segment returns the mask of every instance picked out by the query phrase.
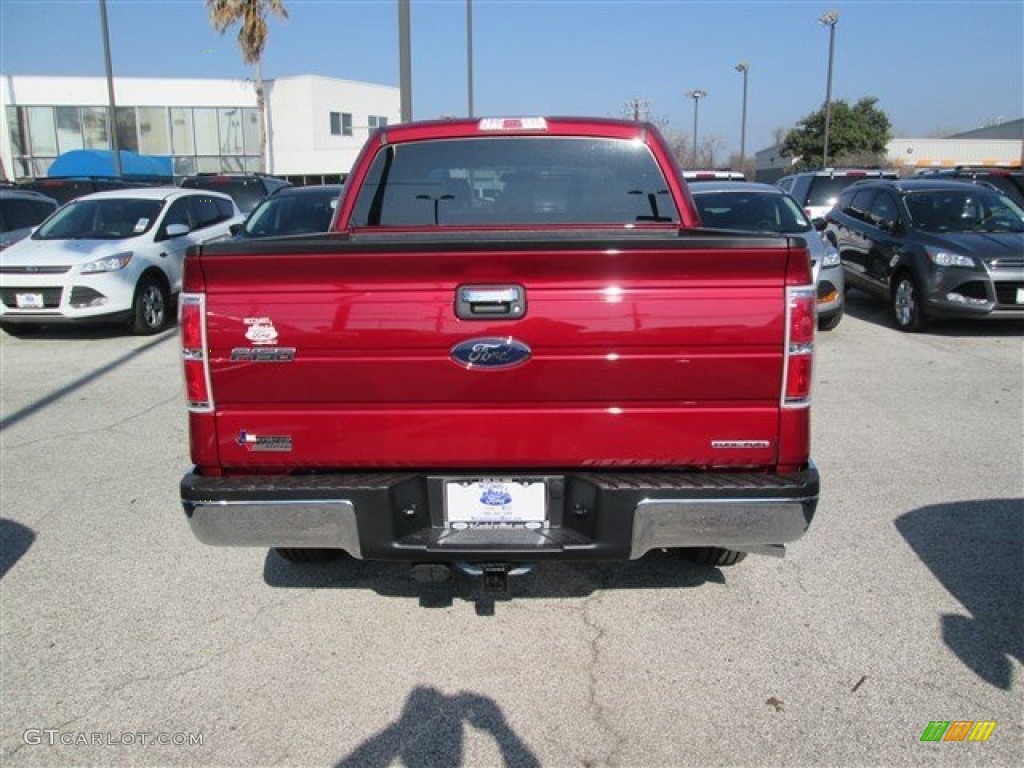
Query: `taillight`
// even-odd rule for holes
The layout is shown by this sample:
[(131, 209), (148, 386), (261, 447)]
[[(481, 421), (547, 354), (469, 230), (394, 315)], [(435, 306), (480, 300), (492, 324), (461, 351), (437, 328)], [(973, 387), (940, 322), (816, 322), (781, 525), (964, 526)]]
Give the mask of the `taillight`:
[(182, 293), (179, 299), (179, 325), (181, 340), (184, 378), (187, 404), (189, 410), (193, 412), (211, 412), (213, 408), (209, 371), (209, 363), (205, 319), (205, 294)]
[(791, 408), (809, 407), (813, 375), (814, 342), (817, 322), (816, 307), (816, 290), (813, 285), (787, 287), (785, 358), (781, 406)]

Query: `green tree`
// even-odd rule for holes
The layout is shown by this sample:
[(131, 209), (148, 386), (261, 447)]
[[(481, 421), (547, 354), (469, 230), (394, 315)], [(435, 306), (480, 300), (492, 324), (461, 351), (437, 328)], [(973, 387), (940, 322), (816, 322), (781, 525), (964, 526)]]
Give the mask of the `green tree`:
[(239, 24), (238, 43), (245, 63), (254, 66), (260, 141), (259, 156), (261, 173), (266, 171), (266, 151), (267, 137), (264, 87), (261, 72), (261, 59), (268, 35), (267, 14), (271, 13), (281, 19), (288, 19), (288, 13), (282, 0), (205, 0), (211, 24), (222, 35), (234, 24)]
[[(835, 165), (881, 165), (885, 163), (886, 147), (891, 137), (891, 124), (886, 114), (876, 106), (878, 99), (874, 97), (863, 97), (852, 107), (844, 100), (833, 100), (829, 133), (829, 162)], [(823, 155), (824, 144), (825, 106), (806, 116), (791, 130), (787, 133), (783, 142), (782, 155), (798, 158), (797, 169), (807, 169), (820, 167)]]

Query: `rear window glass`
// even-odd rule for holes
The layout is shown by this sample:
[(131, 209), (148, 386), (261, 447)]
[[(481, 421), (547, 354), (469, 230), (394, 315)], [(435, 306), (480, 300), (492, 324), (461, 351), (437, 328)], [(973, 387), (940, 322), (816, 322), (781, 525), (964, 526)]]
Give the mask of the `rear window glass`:
[(244, 228), (247, 235), (254, 237), (264, 237), (323, 232), (328, 230), (337, 202), (338, 193), (332, 188), (321, 193), (279, 194), (267, 198), (249, 217)]
[(841, 192), (855, 182), (864, 180), (865, 176), (844, 176), (828, 177), (818, 176), (813, 178), (805, 205), (814, 207), (825, 206), (831, 207), (835, 205)]
[(791, 198), (783, 194), (756, 192), (693, 192), (694, 203), (701, 214), (703, 226), (711, 228), (794, 234), (810, 232), (812, 226), (803, 213)]
[(41, 200), (32, 200), (12, 198), (8, 199), (0, 199), (0, 232), (4, 232), (29, 228), (38, 224), (56, 209), (54, 205)]
[(1020, 175), (998, 174), (977, 174), (974, 178), (985, 182), (995, 187), (1019, 203), (1024, 203), (1024, 179)]
[(378, 153), (356, 201), (352, 224), (357, 227), (460, 226), (507, 224), (597, 224), (628, 225), (657, 222), (678, 222), (679, 216), (662, 172), (646, 145), (617, 139), (549, 137), (490, 137), (431, 141), (387, 146)]
[(243, 213), (251, 212), (267, 194), (263, 182), (259, 179), (224, 177), (194, 177), (183, 180), (181, 187), (205, 189), (229, 195)]

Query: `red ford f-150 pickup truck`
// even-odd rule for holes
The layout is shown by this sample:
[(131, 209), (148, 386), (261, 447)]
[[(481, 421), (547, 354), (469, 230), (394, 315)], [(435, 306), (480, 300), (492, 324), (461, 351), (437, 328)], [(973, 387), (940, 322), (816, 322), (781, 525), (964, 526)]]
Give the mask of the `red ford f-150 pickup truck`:
[(388, 127), (371, 136), (351, 171), (329, 234), (205, 245), (188, 252), (179, 313), (193, 463), (181, 486), (182, 503), (195, 535), (207, 544), (272, 547), (289, 560), (315, 560), (343, 551), (357, 558), (408, 562), (421, 580), (445, 577), (454, 563), (485, 574), (488, 587), (502, 588), (510, 572), (541, 560), (636, 560), (652, 549), (680, 548), (707, 565), (730, 565), (748, 553), (777, 554), (807, 530), (817, 505), (819, 478), (809, 455), (809, 411), (815, 329), (815, 291), (805, 244), (799, 239), (703, 229), (681, 174), (657, 128), (644, 123), (593, 119), (521, 118), (413, 123)]

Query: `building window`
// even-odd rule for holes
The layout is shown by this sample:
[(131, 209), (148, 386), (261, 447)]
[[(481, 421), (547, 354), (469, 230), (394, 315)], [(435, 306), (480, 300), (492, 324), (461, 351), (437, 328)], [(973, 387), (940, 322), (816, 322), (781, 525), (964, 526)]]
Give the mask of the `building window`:
[(242, 121), (241, 108), (222, 108), (218, 110), (220, 133), (220, 155), (240, 155), (244, 154), (243, 126)]
[(83, 148), (83, 143), (79, 107), (55, 107), (58, 144), (60, 153)]
[(12, 106), (8, 106), (6, 110), (9, 133), (9, 137), (12, 149), (14, 155), (23, 155), (27, 153), (26, 148), (26, 144), (23, 137), (25, 132), (23, 126), (24, 109)]
[(144, 154), (165, 155), (170, 153), (170, 140), (168, 128), (168, 109), (164, 107), (138, 107), (137, 111), (140, 140), (140, 152)]
[(175, 155), (193, 155), (195, 151), (193, 129), (192, 110), (188, 108), (170, 108), (171, 142), (172, 150)]
[(211, 173), (216, 174), (221, 172), (221, 168), (220, 157), (215, 156), (213, 157), (197, 157), (197, 173)]
[(259, 113), (257, 109), (251, 108), (244, 108), (242, 111), (243, 131), (245, 144), (245, 153), (249, 155), (258, 155), (260, 151), (260, 140)]
[(384, 127), (388, 124), (388, 120), (386, 116), (378, 116), (370, 115), (368, 118), (368, 124), (370, 131)]
[(352, 118), (352, 114), (348, 113), (330, 112), (330, 127), (331, 135), (340, 136), (353, 136)]
[[(195, 143), (196, 153), (200, 155), (218, 155), (220, 151), (218, 135), (218, 121), (217, 110), (213, 108), (195, 108), (194, 113)], [(219, 162), (218, 167), (214, 172), (219, 171)]]
[(107, 109), (102, 107), (82, 107), (82, 124), (84, 136), (84, 147), (90, 149), (109, 149), (109, 137), (107, 125)]
[(118, 149), (135, 152), (139, 152), (136, 112), (134, 107), (117, 107), (115, 115), (116, 121), (116, 130)]
[(58, 154), (56, 138), (56, 128), (54, 120), (53, 107), (27, 107), (31, 153), (36, 156), (54, 156)]

